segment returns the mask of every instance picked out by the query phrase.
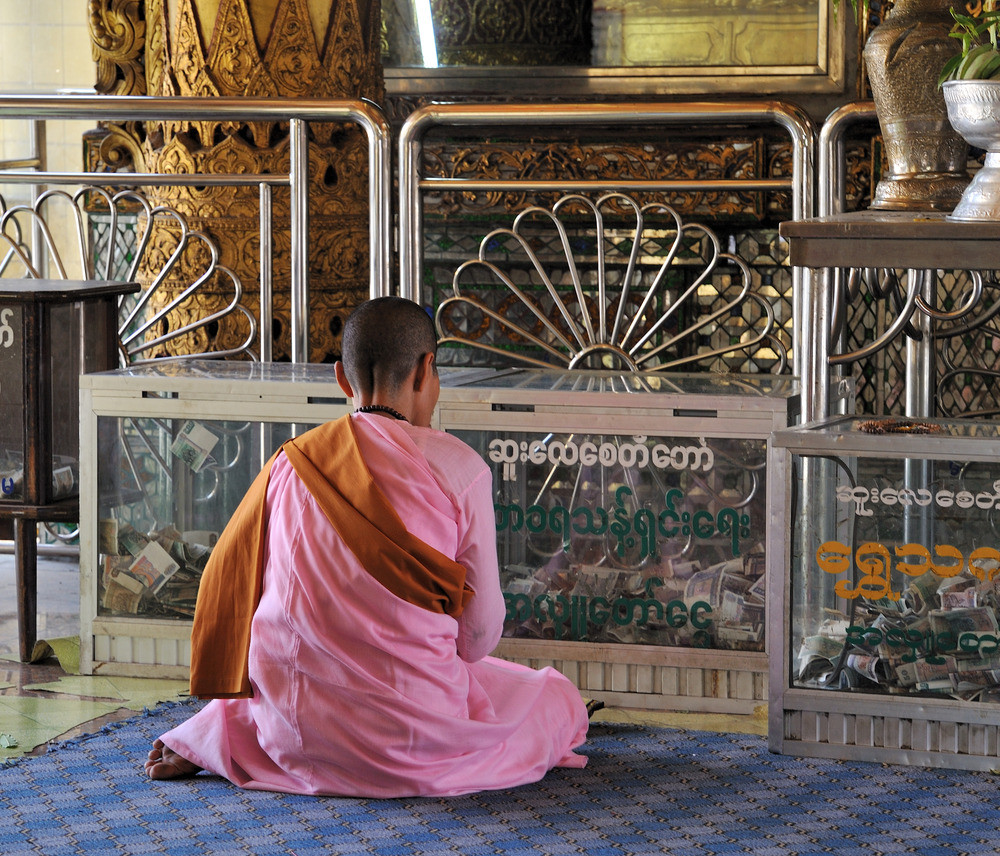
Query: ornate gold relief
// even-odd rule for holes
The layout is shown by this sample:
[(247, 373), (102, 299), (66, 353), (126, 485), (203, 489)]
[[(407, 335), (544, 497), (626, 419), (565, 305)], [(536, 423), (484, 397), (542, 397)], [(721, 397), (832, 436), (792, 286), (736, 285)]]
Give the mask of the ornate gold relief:
[(591, 60), (591, 1), (587, 0), (489, 0), (485, 3), (474, 0), (431, 0), (439, 60), (444, 65), (524, 66), (589, 65)]
[(143, 67), (143, 56), (145, 36), (145, 20), (143, 16), (143, 0), (89, 0), (89, 16), (92, 45), (92, 55), (97, 67), (96, 88), (100, 94), (127, 95), (146, 95), (146, 79)]
[[(314, 32), (307, 0), (270, 0), (274, 13), (267, 32), (255, 31), (254, 0), (221, 0), (213, 25), (203, 29), (198, 0), (180, 0), (169, 7), (161, 0), (146, 0), (145, 83), (151, 95), (365, 98), (381, 101), (384, 94), (379, 49), (379, 4), (356, 0), (332, 0), (325, 34), (319, 40)], [(316, 125), (310, 126), (310, 360), (325, 361), (339, 355), (339, 335), (344, 317), (369, 294), (367, 141), (362, 131), (352, 126)], [(104, 162), (118, 164), (129, 158), (140, 168), (152, 172), (263, 174), (289, 171), (287, 128), (264, 122), (169, 122), (114, 127), (99, 149)], [(244, 284), (246, 305), (256, 312), (259, 250), (257, 188), (219, 188), (154, 188), (149, 193), (184, 214), (192, 226), (209, 234), (218, 242), (223, 262), (237, 272)], [(274, 358), (286, 358), (290, 352), (289, 297), (290, 248), (287, 227), (289, 216), (287, 192), (274, 193)], [(213, 34), (206, 46), (201, 32)], [(175, 16), (173, 30), (168, 25), (172, 10)], [(220, 344), (227, 345), (227, 335), (220, 333)]]
[[(519, 180), (635, 180), (744, 179), (790, 176), (793, 157), (789, 146), (748, 135), (718, 143), (707, 139), (666, 139), (661, 144), (574, 140), (555, 143), (477, 141), (471, 144), (454, 143), (425, 149), (425, 175), (438, 177)], [(707, 190), (685, 190), (670, 195), (670, 202), (682, 215), (725, 219), (777, 220), (791, 212), (791, 199), (788, 193), (726, 192)], [(477, 194), (449, 193), (427, 199), (427, 213), (446, 216), (479, 214), (498, 207), (514, 212), (532, 204), (545, 206), (553, 200), (530, 191), (522, 193), (501, 192)], [(635, 195), (648, 201), (662, 193)]]

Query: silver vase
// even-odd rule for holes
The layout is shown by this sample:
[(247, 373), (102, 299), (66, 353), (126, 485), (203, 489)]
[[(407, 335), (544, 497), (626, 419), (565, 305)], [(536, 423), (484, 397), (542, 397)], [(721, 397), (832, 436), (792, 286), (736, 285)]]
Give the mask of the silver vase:
[(967, 170), (968, 144), (949, 125), (946, 105), (937, 81), (944, 63), (960, 49), (959, 41), (948, 36), (952, 23), (950, 0), (898, 0), (886, 19), (872, 31), (863, 51), (888, 165), (888, 173), (876, 186), (871, 208), (887, 210), (953, 210), (970, 180)]
[(948, 219), (971, 221), (984, 220), (1000, 220), (1000, 80), (957, 80), (944, 83), (943, 92), (951, 125), (967, 142), (986, 151), (984, 166), (976, 174)]

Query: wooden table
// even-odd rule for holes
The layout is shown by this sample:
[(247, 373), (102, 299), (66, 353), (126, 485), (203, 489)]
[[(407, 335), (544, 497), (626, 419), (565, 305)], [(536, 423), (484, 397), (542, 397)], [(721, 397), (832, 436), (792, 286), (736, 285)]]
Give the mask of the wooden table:
[(0, 462), (11, 468), (20, 460), (20, 485), (12, 468), (0, 477), (0, 520), (13, 520), (19, 627), (19, 654), (22, 661), (29, 661), (37, 636), (37, 522), (73, 522), (80, 516), (76, 483), (69, 484), (70, 473), (60, 472), (61, 491), (54, 488), (54, 455), (79, 460), (78, 378), (81, 373), (114, 369), (118, 362), (118, 296), (139, 291), (137, 283), (25, 279), (0, 281)]
[(810, 421), (830, 415), (831, 363), (847, 362), (863, 354), (831, 354), (830, 333), (836, 313), (846, 311), (835, 283), (840, 271), (855, 268), (904, 269), (908, 271), (906, 300), (902, 312), (887, 332), (890, 339), (898, 336), (907, 321), (924, 335), (918, 340), (907, 340), (906, 375), (907, 416), (920, 417), (932, 416), (934, 372), (933, 316), (923, 308), (934, 305), (937, 270), (991, 271), (1000, 268), (1000, 222), (961, 222), (948, 220), (945, 214), (904, 212), (867, 211), (781, 223), (780, 234), (788, 240), (790, 264), (813, 269), (813, 275), (804, 279), (801, 329), (795, 331), (796, 345), (800, 352), (803, 393), (803, 420)]

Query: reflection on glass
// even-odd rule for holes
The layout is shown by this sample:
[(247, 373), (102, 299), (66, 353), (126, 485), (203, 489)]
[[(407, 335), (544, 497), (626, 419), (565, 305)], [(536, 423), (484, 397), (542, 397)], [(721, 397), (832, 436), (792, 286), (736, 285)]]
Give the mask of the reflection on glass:
[(261, 448), (269, 453), (292, 435), (292, 426), (284, 423), (101, 416), (97, 433), (103, 439), (98, 474), (98, 545), (97, 614), (145, 618), (191, 619), (202, 572), (220, 533), (262, 465)]
[(764, 648), (764, 527), (765, 523), (764, 440), (678, 437), (627, 437), (615, 435), (471, 431), (456, 433), (493, 464), (498, 552), (506, 608), (505, 636), (577, 642), (618, 643), (762, 652)]
[(428, 0), (387, 0), (383, 5), (386, 67), (485, 66), (577, 66), (598, 68), (665, 67), (677, 68), (814, 66), (823, 64), (826, 6), (815, 0), (615, 0)]

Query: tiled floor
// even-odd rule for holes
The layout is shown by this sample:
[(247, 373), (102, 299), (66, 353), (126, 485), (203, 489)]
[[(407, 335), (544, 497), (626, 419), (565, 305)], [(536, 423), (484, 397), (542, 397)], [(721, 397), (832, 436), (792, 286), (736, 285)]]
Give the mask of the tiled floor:
[[(51, 641), (66, 669), (55, 656), (36, 664), (24, 664), (19, 661), (14, 560), (10, 552), (0, 552), (0, 761), (21, 754), (36, 754), (44, 751), (48, 741), (98, 729), (103, 722), (131, 715), (162, 700), (176, 698), (187, 689), (184, 682), (77, 675), (79, 631), (79, 567), (76, 559), (40, 557), (38, 565), (38, 637)], [(17, 746), (3, 746), (11, 742)]]

